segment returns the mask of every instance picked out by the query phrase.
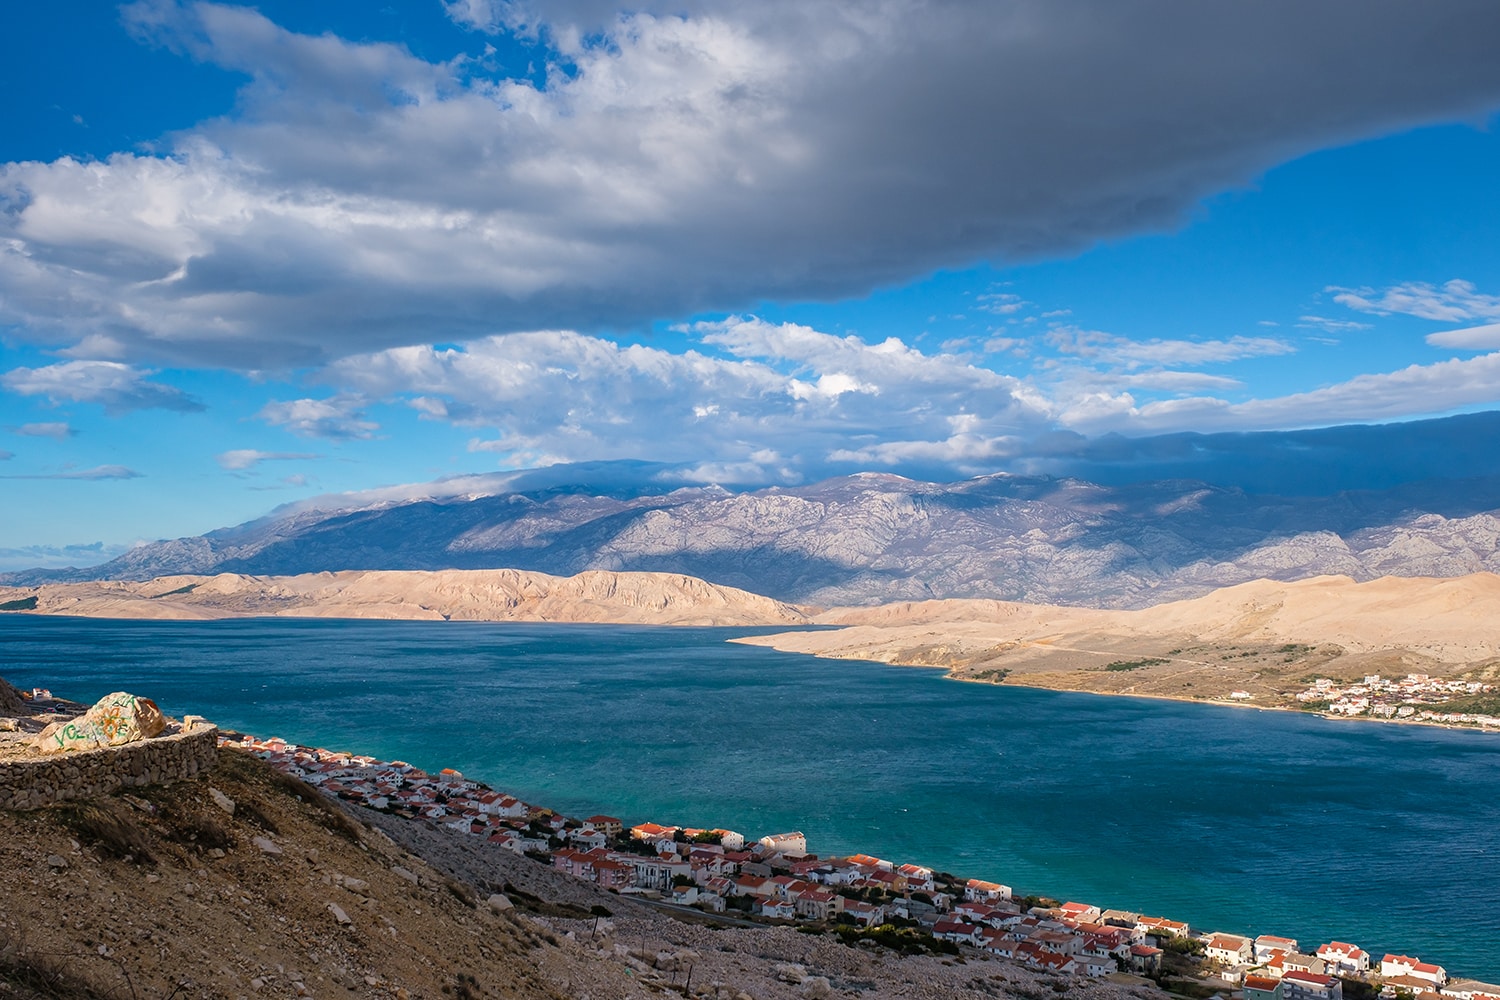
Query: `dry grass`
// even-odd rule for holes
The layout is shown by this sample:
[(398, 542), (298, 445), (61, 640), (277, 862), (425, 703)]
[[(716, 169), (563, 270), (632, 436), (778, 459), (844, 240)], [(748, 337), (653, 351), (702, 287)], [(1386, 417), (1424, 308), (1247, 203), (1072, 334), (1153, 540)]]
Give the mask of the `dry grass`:
[(153, 867), (157, 862), (142, 814), (119, 799), (100, 798), (52, 807), (63, 825), (75, 833), (81, 841), (108, 857)]

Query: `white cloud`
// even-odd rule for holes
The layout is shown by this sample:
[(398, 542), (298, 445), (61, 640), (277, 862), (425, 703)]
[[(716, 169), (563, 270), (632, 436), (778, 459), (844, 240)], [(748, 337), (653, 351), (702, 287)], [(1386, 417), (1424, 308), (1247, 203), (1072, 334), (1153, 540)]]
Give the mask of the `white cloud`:
[(1372, 329), (1371, 324), (1363, 323), (1357, 321), (1341, 320), (1313, 315), (1302, 315), (1299, 320), (1298, 327), (1321, 330), (1328, 333), (1338, 333), (1353, 332)]
[(266, 461), (311, 460), (321, 458), (321, 455), (310, 453), (269, 452), (254, 449), (235, 449), (220, 453), (217, 457), (218, 464), (224, 469), (230, 471), (250, 470), (260, 463)]
[(66, 422), (36, 422), (21, 425), (12, 429), (14, 433), (25, 436), (50, 438), (61, 441), (78, 433)]
[(108, 464), (86, 469), (73, 469), (65, 468), (60, 472), (41, 474), (7, 475), (0, 478), (18, 480), (78, 480), (89, 481), (112, 480), (124, 480), (142, 478), (142, 474), (122, 465)]
[(667, 462), (714, 463), (735, 481), (794, 481), (826, 465), (836, 455), (898, 439), (965, 461), (994, 452), (998, 442), (1048, 426), (1050, 404), (1027, 384), (949, 355), (928, 355), (893, 338), (874, 345), (792, 324), (771, 324), (754, 318), (735, 318), (694, 328), (708, 345), (730, 353), (720, 358), (693, 349), (680, 353), (639, 345), (626, 346), (573, 332), (511, 334), (472, 342), (463, 349), (400, 348), (345, 360), (329, 368), (327, 377), (371, 397), (412, 396), (424, 414), (457, 414), (466, 425), (496, 428), (499, 437), (472, 439), (470, 450), (499, 453), (518, 465), (635, 457)]
[(1125, 369), (1135, 369), (1145, 366), (1189, 364), (1219, 364), (1253, 357), (1282, 355), (1295, 352), (1295, 346), (1277, 338), (1236, 336), (1225, 340), (1206, 340), (1198, 341), (1167, 339), (1135, 340), (1104, 332), (1087, 330), (1071, 326), (1054, 328), (1046, 336), (1047, 342), (1060, 352), (1093, 362)]
[(1427, 343), (1433, 346), (1471, 350), (1491, 350), (1500, 349), (1500, 323), (1499, 323), (1429, 334), (1426, 338)]
[(1369, 288), (1349, 289), (1332, 286), (1325, 290), (1335, 292), (1334, 300), (1353, 309), (1378, 315), (1403, 314), (1436, 321), (1451, 322), (1479, 319), (1500, 320), (1500, 296), (1481, 294), (1472, 282), (1455, 279), (1438, 286), (1420, 282), (1410, 282), (1389, 287), (1382, 292)]
[(1178, 392), (1187, 392), (1214, 389), (1224, 390), (1242, 387), (1242, 383), (1235, 378), (1198, 372), (1160, 370), (1115, 376), (1108, 380), (1114, 384), (1124, 388)]
[(1441, 5), (1369, 0), (1350, 31), (1352, 4), (1086, 5), (1080, 10), (1046, 0), (837, 3), (649, 1), (625, 15), (595, 0), (563, 4), (449, 0), (450, 16), (476, 30), (525, 27), (553, 48), (539, 58), (554, 65), (544, 82), (492, 77), (473, 59), (427, 62), (398, 47), (289, 33), (248, 7), (159, 1), (125, 8), (136, 33), (249, 77), (236, 113), (172, 136), (167, 152), (0, 166), (0, 318), (37, 343), (89, 345), (95, 356), (251, 367), (299, 365), (396, 346), (542, 328), (613, 329), (771, 300), (831, 299), (981, 260), (1014, 261), (1072, 252), (1107, 238), (1171, 227), (1204, 198), (1307, 151), (1428, 122), (1474, 120), (1500, 103), (1500, 65), (1486, 41), (1500, 33), (1500, 8), (1488, 0), (1455, 0)]
[(367, 439), (372, 437), (380, 425), (366, 419), (362, 411), (362, 400), (354, 396), (343, 394), (325, 399), (306, 398), (288, 401), (272, 400), (257, 413), (259, 418), (274, 426), (282, 427), (300, 436), (338, 440)]
[(0, 377), (0, 386), (19, 395), (44, 396), (54, 402), (85, 402), (101, 404), (112, 415), (139, 409), (156, 408), (181, 411), (201, 411), (204, 405), (180, 389), (148, 380), (154, 372), (136, 368), (120, 362), (75, 360), (37, 368), (16, 368)]
[(1363, 421), (1379, 421), (1440, 414), (1471, 406), (1500, 404), (1500, 352), (1464, 360), (1455, 359), (1428, 365), (1412, 365), (1394, 372), (1362, 375), (1335, 385), (1279, 397), (1233, 402), (1219, 398), (1199, 396), (1139, 403), (1128, 393), (1097, 393), (1072, 401), (1060, 417), (1062, 426), (1088, 434), (1112, 430), (1138, 434), (1186, 430), (1270, 430), (1322, 426)]
[(1009, 316), (1021, 311), (1032, 304), (1018, 295), (1011, 293), (987, 293), (977, 297), (978, 309), (998, 315)]

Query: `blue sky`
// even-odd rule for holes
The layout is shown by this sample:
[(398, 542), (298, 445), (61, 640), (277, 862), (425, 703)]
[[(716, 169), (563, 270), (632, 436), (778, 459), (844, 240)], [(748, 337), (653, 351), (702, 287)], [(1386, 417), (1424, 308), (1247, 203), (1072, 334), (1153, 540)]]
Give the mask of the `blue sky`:
[(8, 13), (0, 47), (0, 473), (0, 569), (97, 562), (137, 540), (201, 533), (313, 495), (541, 464), (626, 458), (675, 463), (674, 482), (795, 483), (862, 468), (938, 477), (1054, 469), (1058, 455), (1104, 434), (1277, 431), (1488, 410), (1500, 403), (1499, 69), (1485, 45), (1500, 15), (1492, 4), (1141, 5), (1128, 15), (1099, 2), (891, 3), (852, 13), (842, 5), (719, 2), (617, 11), (603, 2), (278, 2), (249, 6), (148, 1), (79, 14), (38, 5)]

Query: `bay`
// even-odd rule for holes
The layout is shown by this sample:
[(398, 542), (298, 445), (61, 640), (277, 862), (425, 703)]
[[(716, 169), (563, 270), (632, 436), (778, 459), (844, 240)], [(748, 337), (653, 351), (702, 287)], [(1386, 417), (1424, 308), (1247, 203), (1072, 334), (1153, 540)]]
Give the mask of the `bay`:
[(802, 657), (725, 641), (757, 630), (556, 625), (258, 619), (211, 622), (131, 622), (0, 616), (0, 676), (86, 702), (120, 688), (154, 697), (170, 714), (199, 713), (228, 728), (458, 770), (533, 802), (574, 814), (611, 813), (626, 819), (733, 828), (752, 836), (800, 828), (818, 854), (869, 852), (1045, 894), (1191, 921), (1196, 928), (1287, 935), (1311, 947), (1333, 938), (1353, 941), (1375, 954), (1401, 950), (1478, 978), (1500, 979), (1500, 737), (1427, 728), (1333, 721), (1293, 714), (955, 683), (937, 671)]

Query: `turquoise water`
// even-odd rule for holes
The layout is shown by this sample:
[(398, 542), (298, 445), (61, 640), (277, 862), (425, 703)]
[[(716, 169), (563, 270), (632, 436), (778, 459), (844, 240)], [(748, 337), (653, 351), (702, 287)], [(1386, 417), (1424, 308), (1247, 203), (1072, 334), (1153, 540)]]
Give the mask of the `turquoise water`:
[(1398, 949), (1479, 978), (1500, 979), (1500, 738), (1473, 733), (1325, 720), (1289, 714), (953, 683), (936, 671), (805, 658), (723, 641), (755, 630), (449, 623), (266, 620), (154, 623), (0, 616), (0, 676), (87, 702), (120, 687), (153, 697), (170, 713), (200, 712), (226, 727), (406, 760), (429, 769), (450, 766), (537, 803), (584, 815), (597, 812), (697, 826), (724, 825), (754, 836), (801, 828), (816, 853), (867, 851), (1042, 893), (1188, 920), (1197, 928), (1291, 935), (1312, 946), (1336, 936), (1378, 954)]

